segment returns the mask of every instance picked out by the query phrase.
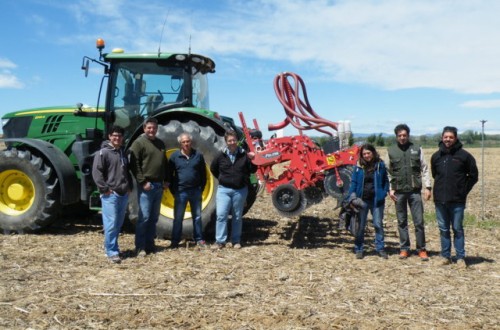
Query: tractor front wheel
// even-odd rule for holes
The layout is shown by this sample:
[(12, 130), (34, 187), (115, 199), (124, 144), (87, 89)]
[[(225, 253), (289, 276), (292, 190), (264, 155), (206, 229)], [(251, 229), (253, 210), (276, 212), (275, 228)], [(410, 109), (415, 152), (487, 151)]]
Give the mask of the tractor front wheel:
[(42, 160), (43, 159), (34, 155), (29, 151), (13, 149), (0, 151), (0, 226), (4, 232), (14, 231), (19, 232), (35, 230), (47, 225), (57, 218), (59, 208), (58, 197), (58, 180), (52, 168)]

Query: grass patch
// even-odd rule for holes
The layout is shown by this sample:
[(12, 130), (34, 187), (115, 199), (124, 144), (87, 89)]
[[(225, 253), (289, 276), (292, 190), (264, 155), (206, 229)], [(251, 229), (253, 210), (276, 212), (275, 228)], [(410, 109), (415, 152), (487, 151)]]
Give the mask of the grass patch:
[(495, 229), (500, 227), (500, 223), (498, 220), (492, 219), (486, 219), (482, 220), (474, 216), (467, 216), (466, 214), (464, 221), (464, 226), (467, 227), (474, 227), (482, 229), (486, 229), (488, 230)]
[[(482, 220), (476, 216), (472, 214), (465, 212), (464, 219), (464, 224), (463, 222), (464, 227), (471, 227), (489, 230), (497, 228), (500, 228), (500, 221), (493, 219), (486, 219)], [(435, 212), (424, 212), (424, 223), (427, 225), (437, 226), (437, 222)]]

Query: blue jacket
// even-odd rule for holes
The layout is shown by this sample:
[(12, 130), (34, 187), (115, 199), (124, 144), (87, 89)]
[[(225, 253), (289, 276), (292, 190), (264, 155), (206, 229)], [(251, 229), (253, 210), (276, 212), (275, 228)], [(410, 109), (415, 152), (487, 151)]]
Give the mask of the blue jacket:
[[(375, 194), (374, 201), (374, 205), (379, 206), (384, 205), (386, 196), (389, 190), (389, 182), (386, 168), (384, 162), (380, 161), (375, 165), (374, 180)], [(349, 196), (354, 192), (358, 198), (363, 198), (364, 170), (361, 166), (355, 166), (351, 179), (351, 182), (347, 196)]]

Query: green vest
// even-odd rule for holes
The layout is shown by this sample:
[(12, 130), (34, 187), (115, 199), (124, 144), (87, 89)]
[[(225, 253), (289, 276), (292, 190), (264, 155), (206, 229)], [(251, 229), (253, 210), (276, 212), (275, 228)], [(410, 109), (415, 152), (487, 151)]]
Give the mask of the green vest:
[(422, 188), (422, 173), (420, 157), (421, 159), (421, 149), (419, 145), (415, 145), (410, 142), (409, 148), (405, 151), (399, 148), (397, 144), (390, 146), (388, 150), (390, 163), (388, 169), (391, 176), (391, 188), (397, 192), (407, 192), (420, 191)]

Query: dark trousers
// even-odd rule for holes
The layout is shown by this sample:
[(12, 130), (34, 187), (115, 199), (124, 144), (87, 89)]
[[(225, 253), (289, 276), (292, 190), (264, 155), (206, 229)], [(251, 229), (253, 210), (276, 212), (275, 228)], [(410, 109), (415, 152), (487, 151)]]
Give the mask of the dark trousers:
[(408, 226), (408, 206), (409, 206), (415, 230), (416, 240), (416, 246), (417, 250), (425, 250), (425, 237), (423, 213), (423, 203), (420, 190), (417, 192), (407, 192), (409, 193), (396, 192), (395, 194), (397, 198), (396, 205), (396, 213), (398, 221), (398, 227), (400, 243), (400, 250), (410, 250), (410, 240)]

